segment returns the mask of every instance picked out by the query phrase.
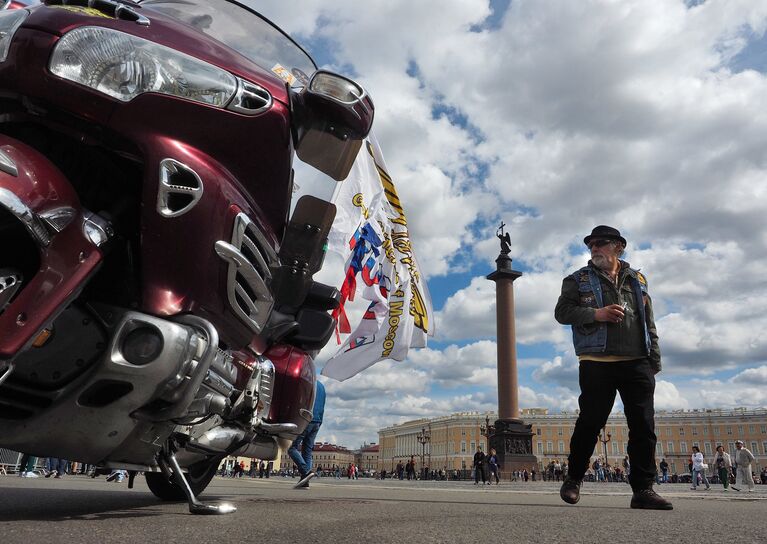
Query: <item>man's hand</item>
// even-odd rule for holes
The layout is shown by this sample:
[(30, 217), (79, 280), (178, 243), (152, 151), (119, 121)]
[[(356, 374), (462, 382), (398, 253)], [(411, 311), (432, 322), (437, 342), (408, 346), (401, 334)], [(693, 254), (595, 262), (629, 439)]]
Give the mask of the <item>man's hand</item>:
[(620, 323), (624, 316), (624, 311), (622, 306), (617, 304), (611, 304), (602, 308), (596, 309), (594, 317), (595, 321), (602, 322)]

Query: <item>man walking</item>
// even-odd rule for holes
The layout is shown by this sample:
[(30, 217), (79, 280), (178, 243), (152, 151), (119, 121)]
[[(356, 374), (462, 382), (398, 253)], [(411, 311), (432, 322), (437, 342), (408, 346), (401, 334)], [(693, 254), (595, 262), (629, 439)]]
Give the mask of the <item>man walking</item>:
[(302, 434), (298, 436), (288, 450), (288, 454), (298, 468), (300, 477), (299, 482), (293, 487), (298, 488), (309, 488), (309, 482), (316, 474), (312, 469), (312, 454), (316, 437), (323, 421), (325, 401), (326, 395), (324, 385), (317, 379), (315, 397), (313, 409), (313, 418)]
[(630, 432), (628, 448), (631, 469), (629, 481), (633, 491), (630, 508), (671, 510), (673, 505), (652, 490), (656, 472), (655, 456), (654, 405), (655, 374), (661, 370), (661, 359), (647, 281), (643, 274), (621, 259), (627, 242), (614, 227), (599, 225), (584, 240), (592, 255), (588, 264), (565, 278), (555, 312), (558, 323), (571, 325), (575, 352), (579, 359), (580, 411), (570, 443), (569, 473), (560, 490), (560, 496), (567, 503), (576, 504), (580, 497), (580, 487), (600, 430), (605, 424), (614, 404), (616, 393), (620, 393)]
[(480, 478), (480, 474), (483, 485), (486, 483), (485, 464), (485, 455), (483, 451), (481, 446), (478, 446), (473, 458), (473, 464), (475, 472), (475, 485), (478, 485)]
[(660, 471), (661, 469), (662, 477), (661, 482), (664, 483), (668, 483), (669, 466), (667, 461), (663, 457), (659, 465)]
[(744, 443), (740, 440), (736, 440), (735, 444), (736, 448), (735, 456), (736, 470), (736, 485), (731, 486), (735, 491), (740, 491), (740, 487), (735, 486), (741, 486), (745, 483), (748, 487), (748, 491), (752, 493), (755, 489), (755, 486), (752, 475), (752, 470), (751, 463), (755, 460), (754, 456), (749, 450), (744, 447)]

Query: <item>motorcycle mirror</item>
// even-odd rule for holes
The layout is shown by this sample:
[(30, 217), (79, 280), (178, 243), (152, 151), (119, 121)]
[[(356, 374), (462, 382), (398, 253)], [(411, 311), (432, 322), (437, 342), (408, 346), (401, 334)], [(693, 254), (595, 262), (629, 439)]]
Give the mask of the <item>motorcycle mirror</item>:
[(322, 70), (315, 73), (308, 85), (299, 92), (292, 95), (293, 131), (297, 155), (303, 161), (338, 181), (345, 179), (348, 175), (364, 139), (371, 129), (374, 115), (374, 106), (370, 97), (363, 88), (353, 81), (337, 74)]

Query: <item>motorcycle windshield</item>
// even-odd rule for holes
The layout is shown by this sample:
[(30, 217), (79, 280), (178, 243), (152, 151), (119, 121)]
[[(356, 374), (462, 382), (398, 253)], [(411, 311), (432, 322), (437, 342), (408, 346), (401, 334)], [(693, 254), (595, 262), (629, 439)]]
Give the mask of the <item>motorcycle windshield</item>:
[(294, 88), (306, 86), (317, 68), (310, 56), (288, 36), (276, 26), (243, 4), (229, 0), (143, 0), (141, 4), (177, 19), (193, 27), (230, 47), (248, 58), (261, 67), (276, 74)]

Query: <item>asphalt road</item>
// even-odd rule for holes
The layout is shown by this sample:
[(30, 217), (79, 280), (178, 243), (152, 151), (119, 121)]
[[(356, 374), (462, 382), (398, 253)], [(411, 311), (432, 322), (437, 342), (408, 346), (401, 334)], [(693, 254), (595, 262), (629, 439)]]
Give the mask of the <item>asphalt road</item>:
[(499, 542), (564, 543), (687, 543), (714, 542), (767, 543), (767, 486), (757, 486), (757, 493), (723, 493), (720, 486), (694, 492), (682, 484), (660, 486), (659, 491), (674, 502), (674, 511), (664, 512), (629, 510), (630, 491), (625, 484), (585, 484), (579, 505), (565, 505), (559, 498), (557, 483), (513, 483), (481, 487), (465, 482), (425, 482), (317, 479), (308, 490), (292, 490), (293, 479), (215, 479), (201, 498), (208, 501), (223, 500), (237, 504), (238, 512), (223, 516), (191, 516), (183, 503), (161, 503), (152, 496), (140, 476), (133, 491), (124, 483), (109, 483), (104, 480), (70, 476), (60, 479), (24, 479), (13, 476), (0, 476), (0, 540), (1, 544), (151, 542), (182, 543), (215, 542), (376, 543), (494, 543)]

